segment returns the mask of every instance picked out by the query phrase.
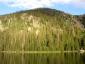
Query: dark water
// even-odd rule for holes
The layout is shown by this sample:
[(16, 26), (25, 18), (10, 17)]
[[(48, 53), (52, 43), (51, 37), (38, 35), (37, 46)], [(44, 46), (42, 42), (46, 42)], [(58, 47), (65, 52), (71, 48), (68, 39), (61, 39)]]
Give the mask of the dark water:
[(14, 53), (16, 54), (12, 53), (8, 54), (10, 53), (0, 53), (0, 64), (85, 64), (85, 55), (84, 54), (74, 53), (67, 53), (59, 54), (61, 53), (53, 54), (24, 54)]

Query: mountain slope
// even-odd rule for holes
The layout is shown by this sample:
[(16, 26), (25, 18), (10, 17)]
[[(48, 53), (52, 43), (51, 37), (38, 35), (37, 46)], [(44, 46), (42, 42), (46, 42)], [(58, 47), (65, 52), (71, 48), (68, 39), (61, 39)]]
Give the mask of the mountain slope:
[[(81, 40), (83, 41), (85, 40), (82, 40), (82, 35), (84, 31), (82, 28), (83, 28), (81, 23), (75, 18), (76, 17), (69, 14), (67, 14), (63, 12), (53, 9), (45, 8), (39, 8), (37, 9), (36, 9), (24, 11), (19, 12), (11, 14), (0, 16), (0, 36), (1, 34), (0, 39), (0, 50), (3, 51), (5, 50), (10, 51), (8, 50), (16, 51), (14, 50), (19, 51), (23, 50), (26, 51), (48, 51), (46, 50), (50, 51), (63, 50), (61, 51), (66, 50), (79, 50), (80, 47), (84, 45), (82, 45), (81, 44)], [(84, 44), (84, 42), (82, 43)]]
[(82, 23), (85, 29), (85, 14), (83, 15), (78, 15), (74, 16), (76, 17), (79, 22), (80, 20), (81, 25)]

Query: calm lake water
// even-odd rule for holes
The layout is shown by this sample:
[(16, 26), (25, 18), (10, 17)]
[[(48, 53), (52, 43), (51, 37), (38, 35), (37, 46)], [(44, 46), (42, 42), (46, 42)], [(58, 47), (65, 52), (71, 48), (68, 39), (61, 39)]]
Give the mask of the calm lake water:
[(62, 53), (58, 53), (52, 54), (54, 53), (47, 54), (49, 53), (45, 54), (26, 54), (12, 53), (0, 53), (0, 64), (85, 64), (85, 54), (73, 53), (64, 53), (60, 54)]

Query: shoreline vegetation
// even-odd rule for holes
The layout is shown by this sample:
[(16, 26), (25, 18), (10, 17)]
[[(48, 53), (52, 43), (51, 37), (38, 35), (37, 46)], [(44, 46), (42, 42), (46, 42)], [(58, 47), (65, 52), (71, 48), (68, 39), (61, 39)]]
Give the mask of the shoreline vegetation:
[[(2, 16), (0, 16), (0, 51), (6, 52), (7, 51), (14, 51), (12, 52), (19, 51), (35, 51), (34, 53), (38, 53), (36, 51), (41, 51), (40, 53), (43, 51), (59, 51), (59, 50), (63, 52), (63, 51), (68, 50), (66, 51), (72, 50), (70, 51), (76, 50), (80, 50), (81, 48), (85, 49), (85, 28), (83, 28), (81, 24), (75, 17), (75, 16), (64, 13), (56, 10), (48, 9), (37, 9), (33, 10), (27, 11), (11, 14)], [(46, 53), (46, 52), (42, 52), (44, 53)], [(33, 52), (28, 52), (31, 53)]]
[(32, 54), (36, 53), (34, 54), (38, 53), (42, 53), (40, 54), (47, 53), (77, 53), (81, 51), (73, 50), (75, 51), (0, 51), (0, 53), (26, 53), (31, 54), (34, 53)]

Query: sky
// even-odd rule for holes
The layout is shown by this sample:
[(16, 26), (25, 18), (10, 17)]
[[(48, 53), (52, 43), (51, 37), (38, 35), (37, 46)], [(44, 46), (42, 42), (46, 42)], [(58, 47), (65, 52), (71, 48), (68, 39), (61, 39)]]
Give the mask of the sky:
[(24, 10), (28, 10), (38, 8), (45, 8), (43, 7), (47, 8), (50, 8), (63, 11), (70, 14), (74, 15), (78, 15), (85, 14), (85, 0), (0, 0), (0, 15), (8, 14), (11, 13)]

